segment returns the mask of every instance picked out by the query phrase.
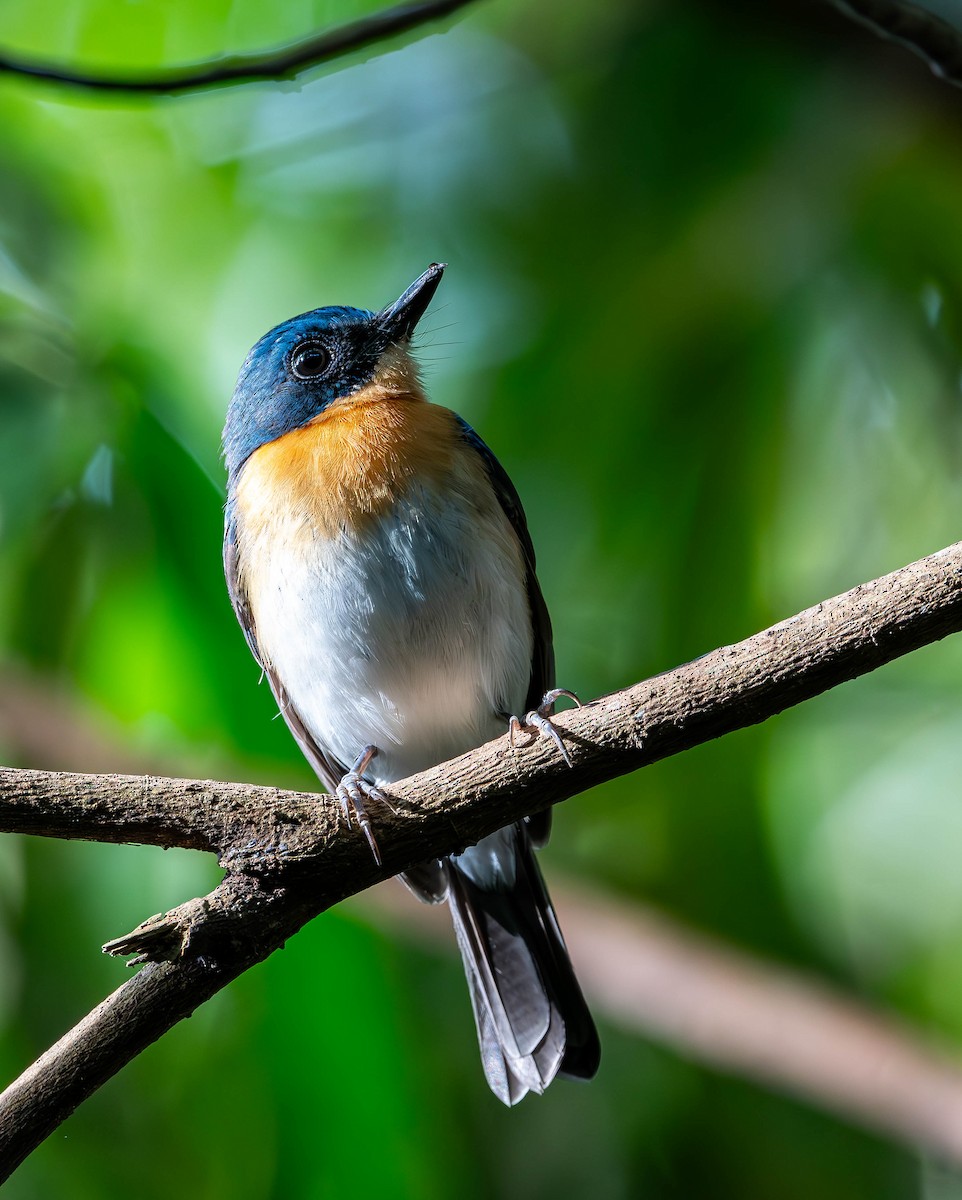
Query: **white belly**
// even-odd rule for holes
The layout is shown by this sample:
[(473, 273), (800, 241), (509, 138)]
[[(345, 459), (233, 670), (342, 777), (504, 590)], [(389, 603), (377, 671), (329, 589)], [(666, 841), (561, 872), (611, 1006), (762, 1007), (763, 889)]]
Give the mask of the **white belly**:
[(342, 531), (332, 540), (320, 537), (302, 523), (276, 525), (267, 544), (249, 547), (259, 568), (246, 577), (261, 655), (275, 667), (296, 711), (321, 748), (347, 766), (368, 743), (379, 749), (367, 775), (380, 783), (399, 779), (465, 751), (506, 731), (502, 713), (522, 712), (531, 670), (532, 630), (518, 539), (493, 496), (479, 505), (454, 492), (441, 496), (414, 489), (383, 517), (360, 531)]

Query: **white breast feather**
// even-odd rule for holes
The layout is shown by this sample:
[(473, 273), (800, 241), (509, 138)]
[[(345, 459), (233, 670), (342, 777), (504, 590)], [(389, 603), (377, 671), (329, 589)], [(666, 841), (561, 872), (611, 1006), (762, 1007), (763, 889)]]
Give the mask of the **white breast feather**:
[(465, 494), (412, 488), (386, 516), (358, 531), (341, 531), (333, 540), (318, 537), (302, 520), (281, 520), (261, 536), (270, 544), (249, 546), (250, 561), (259, 569), (248, 572), (247, 585), (260, 651), (276, 669), (294, 707), (321, 748), (348, 766), (366, 744), (374, 744), (379, 752), (368, 773), (379, 783), (399, 779), (479, 745), (505, 731), (504, 712), (522, 712), (529, 681), (533, 639), (521, 551), (515, 534), (494, 496), (469, 500)]

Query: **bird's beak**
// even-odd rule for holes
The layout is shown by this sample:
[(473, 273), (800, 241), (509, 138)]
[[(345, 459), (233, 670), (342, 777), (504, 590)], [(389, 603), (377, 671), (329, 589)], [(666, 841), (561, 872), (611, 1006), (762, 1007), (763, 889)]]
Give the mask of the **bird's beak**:
[(377, 314), (376, 323), (388, 335), (390, 345), (410, 337), (430, 303), (440, 282), (446, 264), (434, 263), (416, 280), (408, 287), (398, 300)]

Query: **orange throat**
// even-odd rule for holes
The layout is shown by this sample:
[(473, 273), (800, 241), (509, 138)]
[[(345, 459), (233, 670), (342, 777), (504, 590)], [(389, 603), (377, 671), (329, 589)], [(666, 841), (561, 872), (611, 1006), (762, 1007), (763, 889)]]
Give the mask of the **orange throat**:
[(375, 383), (332, 405), (310, 423), (258, 448), (243, 467), (237, 485), (237, 505), (242, 527), (249, 536), (281, 534), (283, 525), (292, 520), (301, 532), (333, 538), (342, 529), (356, 530), (383, 513), (414, 480), (437, 486), (451, 471), (456, 432), (455, 417), (448, 409), (427, 403), (419, 391), (392, 392)]

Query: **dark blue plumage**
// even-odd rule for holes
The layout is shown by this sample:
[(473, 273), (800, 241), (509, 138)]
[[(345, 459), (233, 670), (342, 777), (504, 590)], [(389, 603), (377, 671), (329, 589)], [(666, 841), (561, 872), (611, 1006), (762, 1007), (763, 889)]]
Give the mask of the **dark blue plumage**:
[[(224, 440), (225, 457), (229, 473), (234, 476), (252, 452), (266, 442), (272, 441), (313, 419), (340, 396), (351, 394), (370, 381), (388, 342), (373, 325), (374, 313), (347, 307), (328, 307), (288, 320), (260, 339), (250, 352), (242, 368), (228, 412)], [(320, 380), (300, 380), (287, 369), (291, 355), (296, 348), (313, 343), (331, 354), (333, 369)]]

